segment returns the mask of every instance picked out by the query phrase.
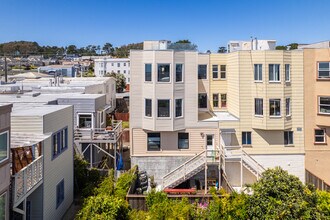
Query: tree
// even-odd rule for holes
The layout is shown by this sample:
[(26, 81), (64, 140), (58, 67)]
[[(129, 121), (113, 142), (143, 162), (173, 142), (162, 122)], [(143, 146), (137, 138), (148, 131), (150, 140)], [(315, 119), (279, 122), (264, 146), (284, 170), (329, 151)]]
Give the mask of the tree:
[(116, 80), (116, 91), (119, 92), (123, 92), (123, 91), (126, 87), (126, 79), (124, 75), (122, 74), (117, 73), (113, 72), (109, 73), (108, 73), (104, 76), (110, 77), (114, 77)]
[(110, 43), (105, 43), (103, 47), (102, 48), (102, 49), (105, 53), (107, 55), (113, 55), (114, 49), (112, 44)]
[(278, 47), (277, 45), (275, 49), (278, 50), (287, 50), (287, 46), (279, 45)]
[(286, 46), (289, 47), (290, 50), (298, 49), (298, 43), (292, 43)]
[(227, 51), (226, 47), (222, 47), (224, 46), (220, 47), (219, 47), (217, 52), (220, 53), (226, 53)]
[(168, 49), (179, 50), (197, 50), (197, 45), (194, 44), (189, 41), (191, 40), (185, 39), (183, 40), (179, 40), (173, 43), (168, 45)]
[(77, 47), (74, 45), (69, 45), (66, 49), (66, 53), (69, 54), (77, 54), (78, 50), (77, 52)]
[(187, 44), (191, 44), (190, 40), (186, 39), (182, 40), (179, 40), (174, 43), (178, 43), (183, 44), (183, 43)]
[(262, 178), (251, 186), (253, 193), (247, 200), (247, 207), (246, 209), (250, 218), (248, 219), (318, 219), (318, 213), (316, 207), (317, 196), (315, 192), (304, 185), (302, 183), (296, 176), (290, 175), (285, 171), (279, 167), (274, 168), (276, 169), (268, 169), (262, 174)]

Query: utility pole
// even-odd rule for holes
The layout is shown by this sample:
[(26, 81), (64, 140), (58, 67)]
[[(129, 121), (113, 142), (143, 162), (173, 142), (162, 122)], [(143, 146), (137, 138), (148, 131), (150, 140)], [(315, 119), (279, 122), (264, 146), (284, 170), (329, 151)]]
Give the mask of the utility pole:
[(4, 59), (5, 63), (4, 65), (5, 71), (5, 82), (7, 83), (8, 82), (8, 78), (7, 65), (7, 58), (5, 55), (5, 61)]

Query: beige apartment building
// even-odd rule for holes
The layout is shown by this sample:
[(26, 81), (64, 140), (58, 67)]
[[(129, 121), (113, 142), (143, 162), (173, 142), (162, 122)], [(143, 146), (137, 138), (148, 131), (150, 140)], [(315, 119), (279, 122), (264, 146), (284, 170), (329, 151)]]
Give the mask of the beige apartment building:
[(303, 52), (298, 50), (292, 51), (258, 50), (240, 51), (224, 54), (201, 54), (196, 51), (171, 49), (171, 44), (166, 41), (146, 41), (143, 50), (131, 50), (131, 101), (130, 110), (131, 152), (132, 165), (137, 164), (141, 170), (146, 170), (149, 175), (154, 175), (156, 181), (164, 188), (172, 188), (183, 183), (179, 186), (194, 186), (198, 178), (203, 188), (217, 181), (221, 184), (225, 181), (233, 187), (241, 187), (256, 180), (265, 168), (280, 166), (304, 181), (305, 177), (304, 157), (303, 102)]
[(329, 141), (330, 131), (330, 64), (330, 46), (329, 41), (310, 45), (304, 47), (304, 83), (305, 105), (305, 140), (307, 181), (315, 184), (319, 188), (325, 188), (330, 186), (330, 174), (328, 166), (330, 161), (330, 145)]

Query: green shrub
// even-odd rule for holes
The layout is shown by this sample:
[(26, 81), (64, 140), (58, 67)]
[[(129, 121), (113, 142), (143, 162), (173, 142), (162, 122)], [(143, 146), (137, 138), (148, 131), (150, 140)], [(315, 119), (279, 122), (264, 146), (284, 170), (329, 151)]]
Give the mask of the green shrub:
[(137, 177), (136, 170), (137, 172), (137, 166), (135, 166), (128, 171), (122, 174), (121, 174), (116, 183), (115, 188), (115, 196), (119, 197), (120, 198), (125, 198), (128, 191), (133, 181), (135, 181)]
[(145, 220), (150, 219), (148, 215), (148, 212), (140, 210), (134, 210), (130, 211), (129, 215), (129, 219), (132, 220)]

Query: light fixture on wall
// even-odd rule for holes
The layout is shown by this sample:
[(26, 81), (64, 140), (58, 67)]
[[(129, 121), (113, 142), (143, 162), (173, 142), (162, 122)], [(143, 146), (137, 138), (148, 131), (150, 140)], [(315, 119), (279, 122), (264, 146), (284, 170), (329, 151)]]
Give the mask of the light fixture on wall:
[(203, 132), (200, 133), (200, 134), (203, 139), (204, 137), (205, 136)]

